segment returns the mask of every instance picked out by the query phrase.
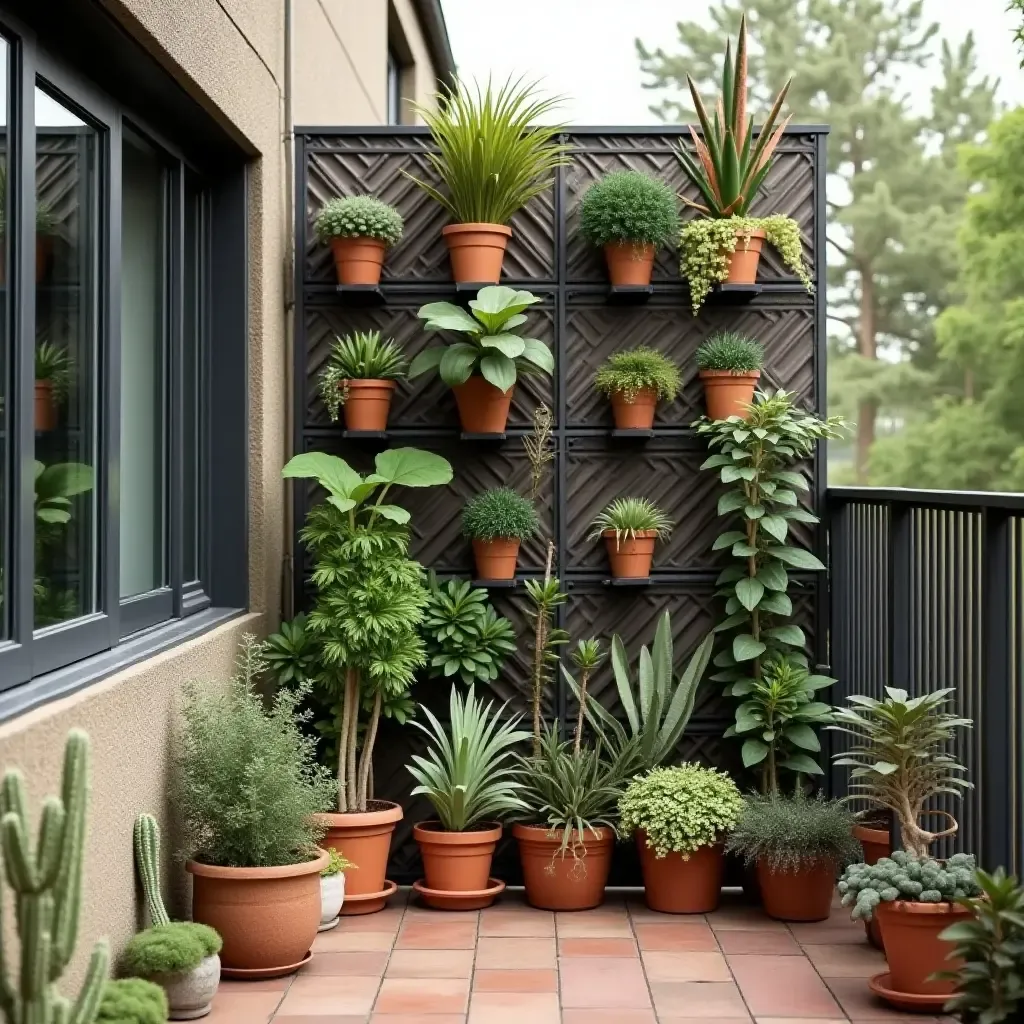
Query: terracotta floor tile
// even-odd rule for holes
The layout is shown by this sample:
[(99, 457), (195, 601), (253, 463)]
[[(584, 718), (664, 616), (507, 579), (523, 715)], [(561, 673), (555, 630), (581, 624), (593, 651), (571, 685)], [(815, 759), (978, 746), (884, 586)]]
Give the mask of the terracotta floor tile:
[(479, 932), (480, 936), (503, 937), (553, 937), (555, 933), (555, 922), (553, 913), (537, 910), (515, 908), (512, 912), (493, 914), (485, 911), (480, 917)]
[(562, 1024), (656, 1024), (656, 1019), (652, 1009), (627, 1009), (623, 1008), (615, 1009), (577, 1009), (567, 1008), (562, 1011)]
[(745, 904), (723, 905), (719, 910), (707, 915), (707, 922), (715, 932), (733, 929), (748, 930), (786, 930), (786, 925), (767, 916), (761, 907)]
[(374, 914), (344, 916), (340, 918), (338, 926), (330, 931), (318, 933), (318, 936), (324, 936), (340, 930), (346, 932), (369, 931), (374, 932), (397, 931), (403, 919), (405, 912), (405, 908), (389, 908)]
[(846, 1018), (806, 1018), (788, 1017), (784, 1018), (770, 1017), (755, 1017), (756, 1024), (847, 1024)]
[(558, 977), (556, 969), (518, 969), (504, 970), (478, 969), (474, 972), (472, 983), (474, 991), (495, 992), (558, 992)]
[(634, 957), (638, 955), (637, 945), (633, 938), (589, 938), (558, 938), (558, 956), (563, 957)]
[(465, 1014), (428, 1014), (424, 1013), (404, 1014), (382, 1014), (374, 1013), (369, 1018), (370, 1024), (465, 1024), (466, 1018)]
[(639, 958), (566, 958), (559, 961), (559, 977), (562, 1007), (584, 1008), (589, 1007), (605, 1009), (620, 1008), (646, 1008), (652, 1004), (647, 984)]
[(828, 978), (827, 984), (847, 1016), (857, 1024), (872, 1024), (876, 1022), (917, 1020), (920, 1024), (936, 1024), (937, 1018), (901, 1012), (890, 1007), (872, 994), (863, 978)]
[(556, 967), (556, 953), (554, 938), (506, 937), (483, 937), (478, 940), (476, 963), (477, 969), (506, 969), (527, 968), (531, 969), (544, 968), (550, 969)]
[(391, 955), (387, 965), (385, 978), (433, 978), (468, 979), (472, 973), (474, 954), (473, 949), (454, 949), (450, 950), (428, 949), (396, 949)]
[(280, 1006), (280, 1016), (325, 1015), (356, 1015), (369, 1013), (381, 982), (377, 977), (348, 976), (343, 978), (307, 976), (299, 976), (289, 988)]
[[(244, 992), (249, 993), (265, 991), (267, 992), (274, 991), (282, 993), (288, 988), (297, 975), (287, 975), (280, 978), (245, 981), (230, 979), (222, 977), (219, 984), (218, 993), (223, 994), (231, 992)], [(312, 966), (312, 962), (306, 966)]]
[(859, 944), (807, 945), (806, 954), (817, 971), (823, 977), (868, 978), (887, 969), (886, 960), (883, 953), (866, 943)]
[(827, 1018), (841, 1016), (839, 1007), (826, 986), (805, 957), (765, 955), (728, 955), (727, 960), (750, 1012), (755, 1016), (794, 1016)]
[(561, 1024), (558, 997), (556, 993), (499, 993), (478, 991), (472, 994), (468, 1024), (548, 1024)]
[(220, 990), (215, 997), (211, 1013), (204, 1019), (211, 1024), (267, 1024), (281, 1000), (282, 991), (259, 991), (245, 992)]
[(755, 954), (802, 955), (801, 947), (786, 929), (725, 929), (717, 932), (716, 937), (721, 948), (726, 954)]
[(717, 952), (701, 951), (682, 952), (666, 951), (645, 951), (642, 958), (644, 969), (649, 982), (699, 981), (704, 982), (731, 982), (733, 979), (723, 954)]
[(714, 934), (705, 922), (696, 922), (656, 924), (637, 923), (634, 927), (640, 950), (707, 951), (718, 951), (718, 947)]
[(477, 920), (468, 921), (443, 919), (443, 915), (439, 915), (442, 919), (419, 919), (403, 924), (395, 945), (396, 949), (412, 948), (429, 949), (473, 949), (476, 937)]
[(322, 950), (317, 952), (308, 965), (301, 970), (300, 976), (382, 976), (390, 956), (387, 951), (337, 951), (327, 952)]
[(827, 924), (804, 924), (790, 923), (788, 929), (801, 946), (816, 944), (866, 944), (867, 940), (863, 923), (858, 922), (858, 927), (852, 928), (838, 922), (838, 915), (834, 914)]
[(469, 979), (435, 978), (391, 978), (385, 977), (374, 1005), (375, 1012), (379, 1014), (427, 1014), (450, 1013), (458, 1014), (466, 1012), (469, 995)]
[(575, 913), (556, 913), (556, 930), (559, 938), (590, 937), (619, 938), (629, 938), (633, 934), (629, 918), (624, 909), (620, 911), (599, 910)]
[[(364, 1014), (354, 1015), (329, 1015), (307, 1014), (297, 1016), (293, 1015), (283, 1016), (278, 1015), (273, 1018), (273, 1024), (365, 1024), (367, 1018)], [(211, 1020), (208, 1016), (205, 1020)]]
[(660, 1020), (686, 1018), (699, 1021), (717, 1021), (725, 1018), (731, 1021), (750, 1021), (749, 1016), (737, 986), (731, 982), (714, 983), (700, 982), (652, 982), (650, 987), (655, 1010)]
[(395, 932), (348, 932), (340, 928), (318, 935), (313, 947), (315, 955), (321, 952), (356, 951), (390, 951), (395, 941)]

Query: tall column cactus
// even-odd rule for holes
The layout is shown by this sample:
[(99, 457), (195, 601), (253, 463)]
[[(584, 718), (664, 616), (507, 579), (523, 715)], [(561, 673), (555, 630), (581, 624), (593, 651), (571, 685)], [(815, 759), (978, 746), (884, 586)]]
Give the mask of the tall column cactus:
[(57, 991), (56, 985), (73, 954), (78, 932), (88, 792), (88, 736), (77, 729), (69, 734), (65, 749), (61, 797), (51, 796), (44, 801), (34, 850), (31, 842), (24, 779), (18, 770), (8, 770), (0, 786), (0, 848), (6, 880), (15, 897), (16, 927), (20, 945), (20, 963), (16, 978), (12, 980), (3, 946), (0, 942), (0, 1007), (6, 1024), (94, 1024), (109, 968), (109, 949), (103, 939), (94, 948), (82, 988), (73, 1004)]
[(162, 898), (160, 879), (160, 830), (156, 819), (148, 813), (138, 815), (134, 828), (134, 844), (136, 864), (140, 877), (152, 925), (164, 925), (171, 922)]

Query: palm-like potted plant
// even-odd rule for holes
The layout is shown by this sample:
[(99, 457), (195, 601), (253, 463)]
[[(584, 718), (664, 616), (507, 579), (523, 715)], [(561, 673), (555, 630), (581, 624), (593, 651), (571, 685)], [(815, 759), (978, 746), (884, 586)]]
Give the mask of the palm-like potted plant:
[(318, 391), (332, 422), (337, 422), (340, 408), (344, 407), (345, 427), (351, 431), (382, 431), (386, 429), (390, 405), (397, 381), (406, 375), (407, 365), (400, 348), (393, 339), (383, 339), (379, 331), (363, 332), (358, 331), (335, 340), (325, 366), (317, 380)]
[(541, 300), (527, 291), (518, 291), (502, 286), (481, 288), (477, 297), (469, 302), (469, 311), (448, 302), (429, 303), (420, 308), (417, 315), (425, 321), (427, 330), (460, 332), (461, 340), (448, 346), (428, 348), (415, 356), (408, 372), (410, 378), (435, 370), (454, 392), (463, 430), (472, 433), (499, 433), (504, 432), (515, 385), (519, 374), (552, 374), (554, 367), (553, 355), (547, 345), (538, 339), (520, 336), (513, 331), (528, 320), (524, 311)]
[(314, 223), (314, 231), (319, 242), (331, 245), (339, 285), (375, 285), (379, 283), (385, 252), (401, 239), (404, 227), (403, 219), (395, 208), (371, 196), (333, 197), (320, 210)]
[(646, 286), (650, 284), (656, 247), (677, 233), (679, 221), (675, 194), (667, 185), (638, 171), (625, 170), (612, 173), (592, 184), (583, 195), (580, 206), (580, 232), (591, 245), (603, 247), (612, 286)]
[(621, 497), (614, 500), (594, 518), (590, 539), (601, 537), (605, 540), (612, 576), (617, 579), (649, 578), (656, 540), (666, 538), (671, 532), (673, 523), (654, 502), (642, 497)]
[(569, 147), (558, 141), (563, 125), (540, 124), (558, 106), (560, 99), (539, 97), (536, 84), (511, 79), (495, 91), (489, 80), (484, 89), (458, 81), (438, 94), (435, 105), (415, 108), (430, 131), (437, 150), (424, 155), (442, 183), (439, 188), (406, 172), (402, 172), (447, 210), (453, 222), (441, 230), (450, 254), (454, 279), (457, 283), (496, 284), (500, 279), (505, 248), (513, 233), (508, 224), (514, 213), (552, 186), (556, 168), (567, 163)]
[(594, 383), (596, 389), (610, 398), (616, 429), (650, 429), (653, 425), (658, 400), (669, 402), (674, 400), (681, 384), (680, 369), (663, 354), (645, 345), (632, 349), (615, 353), (608, 358), (596, 373)]
[(53, 431), (57, 424), (57, 410), (60, 403), (67, 395), (71, 377), (71, 360), (66, 347), (57, 345), (47, 340), (43, 340), (37, 344), (35, 352), (34, 425), (36, 431)]
[(713, 420), (724, 420), (734, 415), (747, 420), (764, 359), (763, 345), (736, 332), (724, 331), (714, 335), (698, 346), (696, 360), (704, 390), (708, 419)]
[(463, 533), (471, 540), (478, 577), (485, 580), (506, 580), (514, 578), (521, 542), (535, 534), (538, 528), (538, 516), (532, 503), (509, 487), (490, 489), (475, 496), (464, 507), (462, 515)]
[(481, 703), (470, 689), (463, 697), (453, 686), (449, 703), (450, 724), (446, 729), (426, 707), (421, 707), (428, 724), (412, 722), (430, 741), (425, 756), (414, 755), (408, 769), (418, 784), (411, 794), (424, 794), (437, 812), (437, 820), (418, 823), (412, 831), (422, 854), (425, 878), (412, 886), (427, 905), (440, 909), (475, 910), (490, 905), (505, 885), (489, 876), (494, 849), (502, 833), (501, 816), (527, 808), (519, 795), (522, 786), (511, 748), (530, 737), (528, 732), (517, 729), (522, 716), (501, 720), (507, 704), (494, 711), (492, 702)]

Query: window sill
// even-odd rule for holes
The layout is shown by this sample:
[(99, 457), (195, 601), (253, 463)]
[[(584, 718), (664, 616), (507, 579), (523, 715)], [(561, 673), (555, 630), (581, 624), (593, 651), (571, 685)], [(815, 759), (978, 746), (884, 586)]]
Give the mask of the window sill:
[(142, 661), (204, 634), (225, 622), (244, 614), (244, 610), (236, 608), (209, 608), (186, 617), (139, 633), (123, 641), (115, 648), (38, 677), (29, 682), (0, 693), (0, 724), (35, 708), (73, 694), (108, 677), (131, 667)]

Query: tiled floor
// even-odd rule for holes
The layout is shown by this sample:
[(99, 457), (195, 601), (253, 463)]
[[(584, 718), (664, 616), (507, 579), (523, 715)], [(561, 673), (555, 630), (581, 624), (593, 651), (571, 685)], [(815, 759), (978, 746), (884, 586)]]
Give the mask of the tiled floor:
[(728, 1024), (879, 1024), (891, 1020), (913, 1020), (926, 1024), (953, 1019), (900, 1014), (872, 999), (865, 979), (884, 968), (884, 957), (865, 942), (863, 929), (838, 907), (826, 923), (789, 926), (770, 920), (758, 909), (725, 899), (720, 910), (706, 917), (676, 917), (647, 910), (639, 892), (613, 892), (603, 907), (589, 912), (554, 914), (527, 908), (520, 893), (510, 892), (495, 906), (477, 914), (450, 914), (422, 909), (400, 892), (386, 910), (374, 916), (343, 918), (337, 929), (317, 936), (314, 959), (299, 975), (271, 982), (223, 982), (207, 1024), (388, 1024), (655, 1024), (661, 1022)]

